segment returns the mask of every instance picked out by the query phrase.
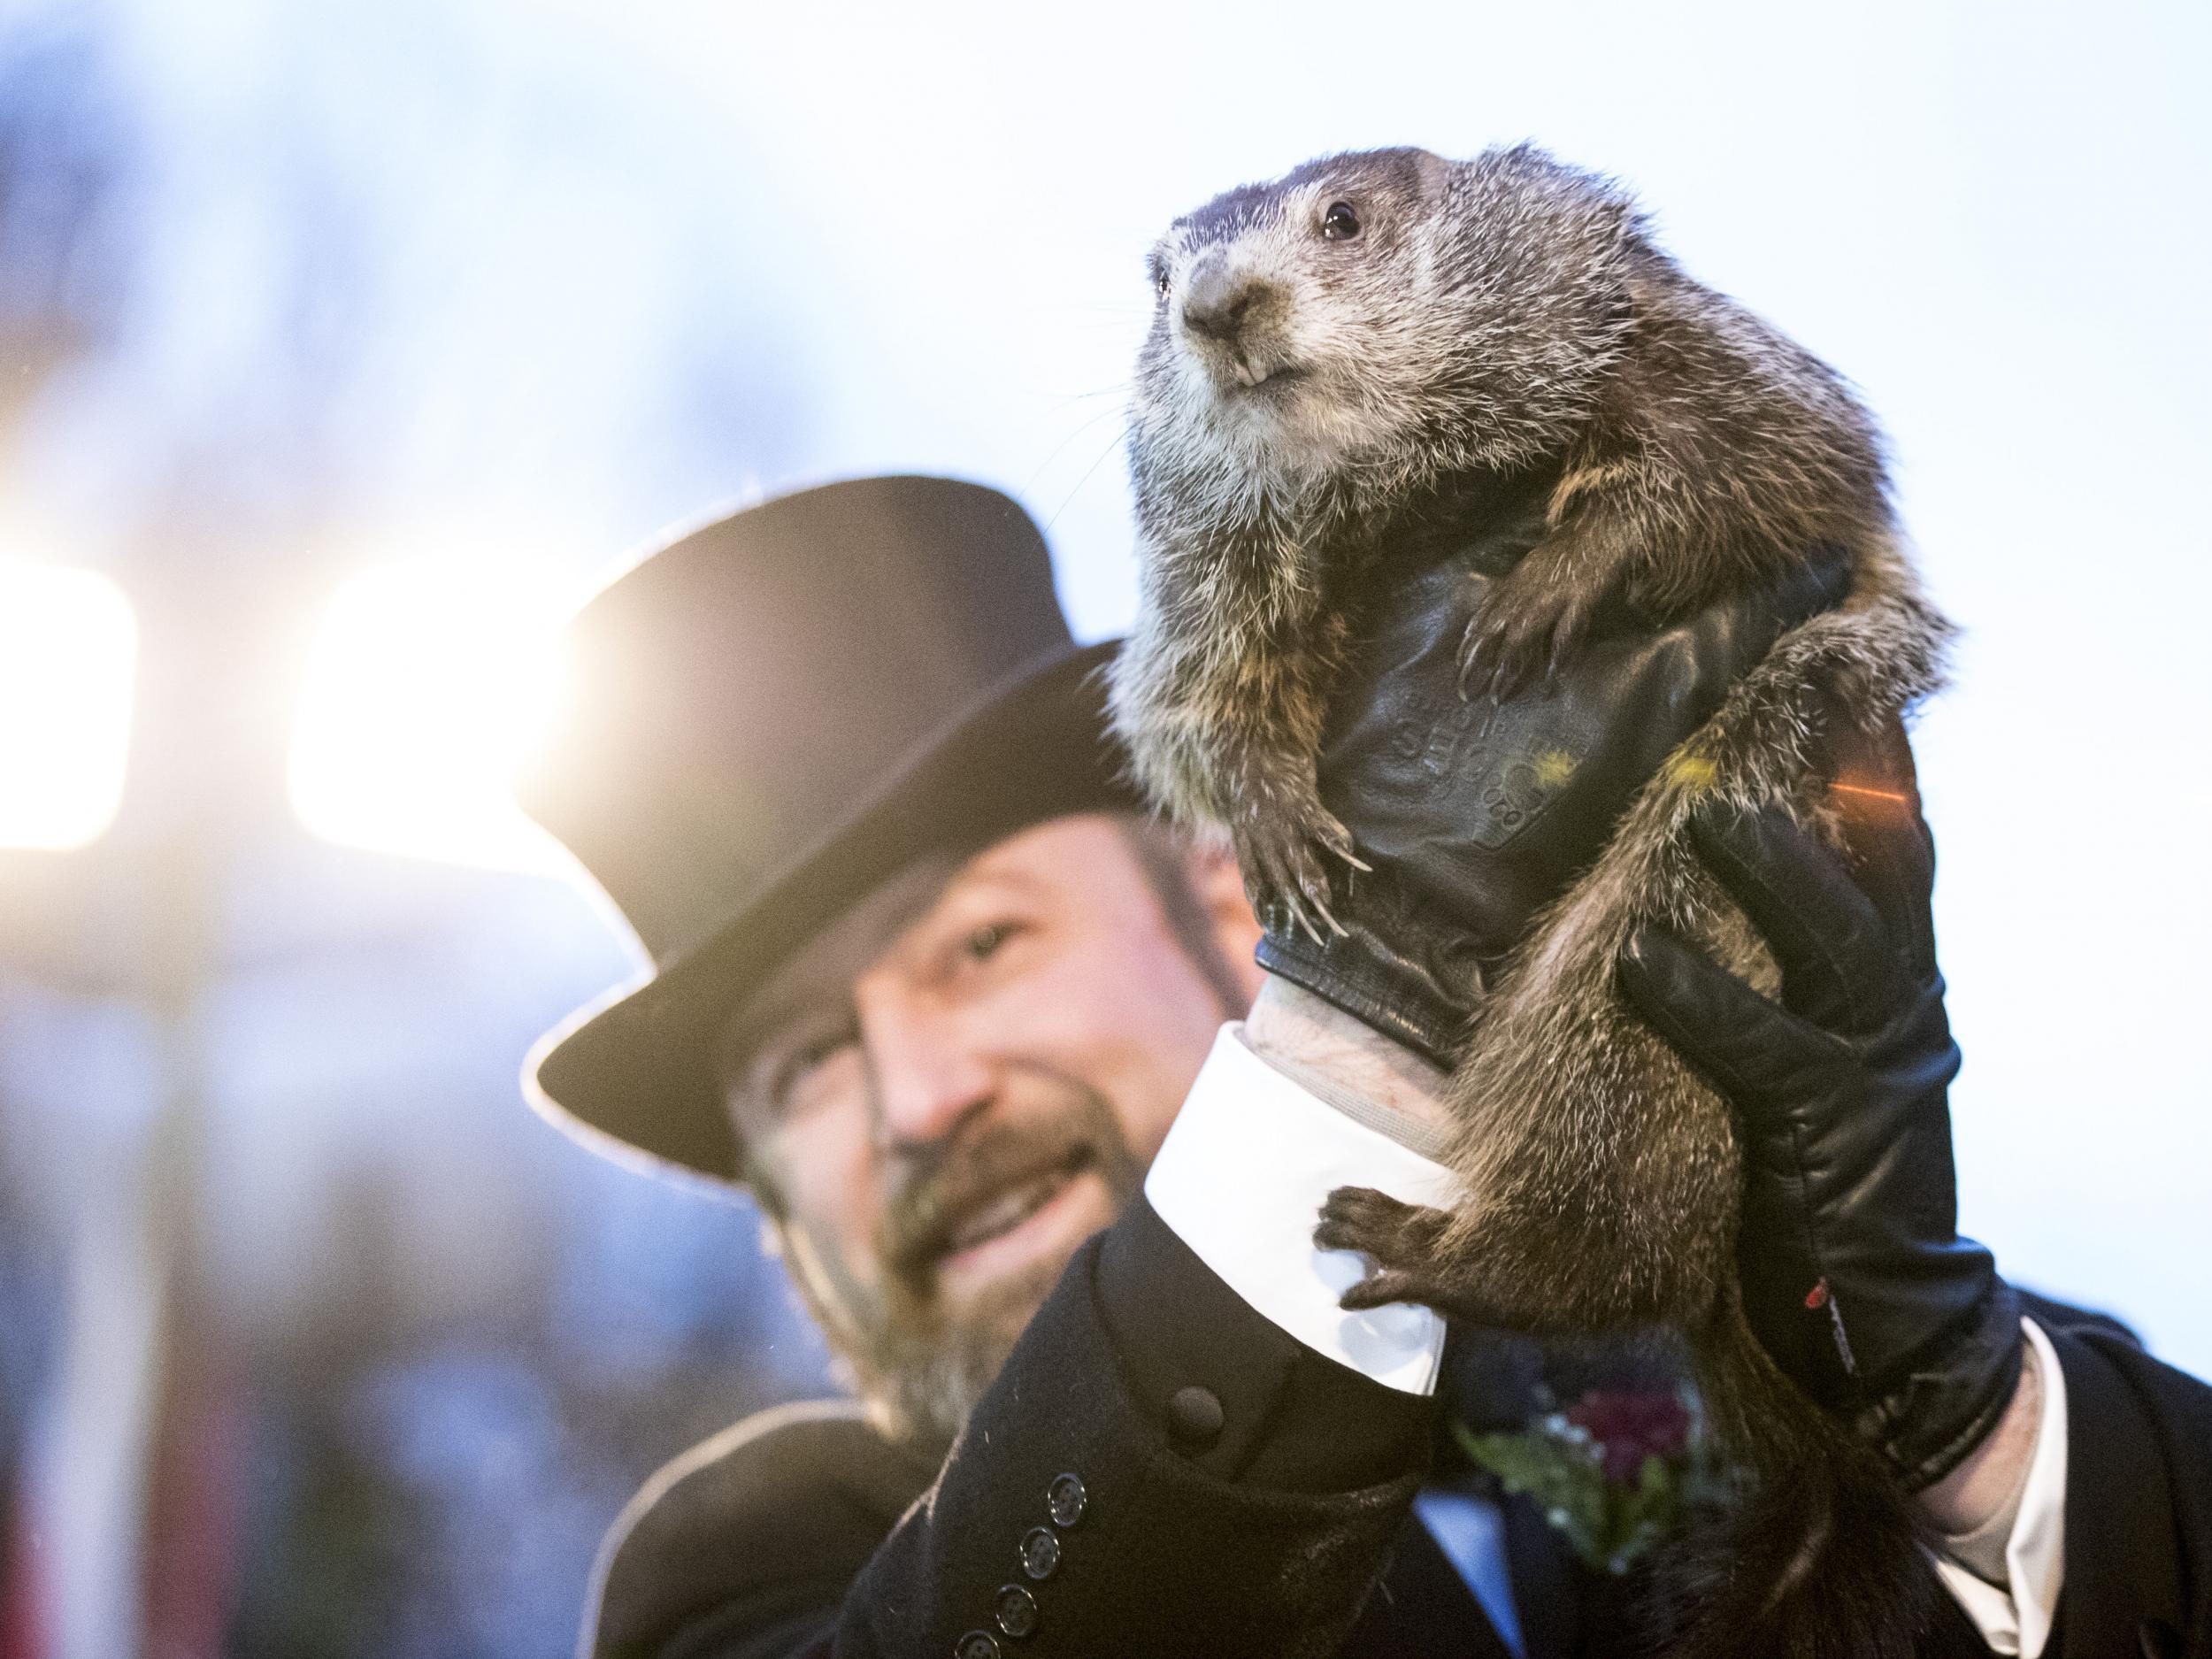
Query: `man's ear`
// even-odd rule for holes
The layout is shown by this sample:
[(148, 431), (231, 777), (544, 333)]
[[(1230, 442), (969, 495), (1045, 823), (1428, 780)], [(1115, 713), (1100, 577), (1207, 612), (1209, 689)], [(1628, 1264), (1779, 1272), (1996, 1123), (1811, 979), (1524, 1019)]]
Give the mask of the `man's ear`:
[(1200, 836), (1187, 853), (1191, 887), (1202, 907), (1225, 959), (1245, 992), (1247, 1003), (1257, 995), (1265, 976), (1253, 958), (1262, 931), (1248, 901), (1240, 867), (1225, 837)]

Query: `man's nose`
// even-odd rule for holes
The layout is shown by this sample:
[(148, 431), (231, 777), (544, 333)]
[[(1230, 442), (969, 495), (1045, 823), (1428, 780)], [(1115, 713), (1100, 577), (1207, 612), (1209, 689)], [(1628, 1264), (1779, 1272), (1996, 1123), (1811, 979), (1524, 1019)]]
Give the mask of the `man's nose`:
[(1233, 343), (1244, 327), (1263, 286), (1247, 274), (1233, 273), (1222, 250), (1208, 250), (1194, 265), (1186, 280), (1181, 304), (1183, 326), (1193, 334), (1225, 343)]
[(986, 1059), (963, 1038), (958, 1021), (902, 997), (886, 996), (860, 1007), (862, 1034), (872, 1073), (878, 1141), (887, 1147), (922, 1147), (943, 1141), (994, 1096), (993, 1073)]

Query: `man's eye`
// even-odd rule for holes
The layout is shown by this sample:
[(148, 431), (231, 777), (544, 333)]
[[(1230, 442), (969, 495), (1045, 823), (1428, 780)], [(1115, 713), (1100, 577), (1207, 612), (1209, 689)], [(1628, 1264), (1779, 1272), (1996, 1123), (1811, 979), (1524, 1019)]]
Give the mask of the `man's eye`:
[(971, 931), (963, 942), (964, 952), (970, 959), (979, 962), (987, 960), (995, 954), (1011, 934), (1012, 929), (1008, 924), (995, 923), (979, 926)]
[(851, 1033), (844, 1032), (828, 1032), (791, 1048), (776, 1060), (769, 1087), (770, 1096), (780, 1105), (788, 1101), (792, 1093), (813, 1073), (854, 1041)]

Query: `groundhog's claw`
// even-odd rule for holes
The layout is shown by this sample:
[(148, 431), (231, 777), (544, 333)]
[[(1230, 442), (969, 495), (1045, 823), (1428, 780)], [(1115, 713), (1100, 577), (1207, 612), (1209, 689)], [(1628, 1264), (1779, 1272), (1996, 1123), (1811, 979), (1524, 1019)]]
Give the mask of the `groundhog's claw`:
[(1458, 653), (1461, 695), (1486, 695), (1501, 702), (1534, 683), (1550, 684), (1580, 645), (1590, 624), (1593, 605), (1569, 585), (1543, 580), (1541, 565), (1531, 572), (1533, 553), (1512, 574), (1493, 582), (1476, 616), (1468, 623)]
[(1271, 850), (1261, 860), (1263, 878), (1274, 898), (1286, 911), (1291, 920), (1319, 946), (1326, 943), (1317, 926), (1316, 918), (1339, 938), (1347, 933), (1329, 909), (1327, 876), (1311, 843), (1298, 841)]
[(1343, 825), (1316, 803), (1303, 812), (1278, 811), (1263, 822), (1248, 822), (1236, 835), (1238, 856), (1256, 908), (1264, 916), (1278, 909), (1318, 945), (1326, 944), (1321, 928), (1342, 938), (1348, 932), (1330, 910), (1331, 884), (1322, 854), (1333, 854), (1358, 872), (1371, 869), (1354, 854), (1352, 838)]
[(1354, 844), (1348, 830), (1333, 817), (1328, 817), (1325, 827), (1317, 832), (1317, 841), (1323, 849), (1337, 856), (1352, 869), (1362, 873), (1371, 873), (1372, 866), (1358, 857), (1353, 849)]

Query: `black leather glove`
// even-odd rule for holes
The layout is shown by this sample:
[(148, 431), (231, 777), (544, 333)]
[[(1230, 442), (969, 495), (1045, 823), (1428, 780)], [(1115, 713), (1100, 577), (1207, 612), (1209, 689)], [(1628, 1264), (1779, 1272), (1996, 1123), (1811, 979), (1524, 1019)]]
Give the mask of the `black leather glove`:
[(1531, 688), (1500, 703), (1461, 695), (1457, 657), (1463, 636), (1488, 583), (1539, 539), (1549, 480), (1538, 476), (1506, 488), (1486, 512), (1481, 533), (1439, 555), (1411, 545), (1361, 586), (1373, 596), (1333, 704), (1318, 770), (1322, 800), (1347, 827), (1371, 872), (1350, 872), (1332, 901), (1345, 935), (1316, 941), (1281, 917), (1264, 917), (1260, 964), (1445, 1065), (1460, 1042), (1475, 992), (1521, 937), (1533, 911), (1559, 895), (1599, 851), (1637, 789), (1787, 626), (1839, 602), (1848, 582), (1840, 559), (1820, 558), (1776, 588), (1717, 605), (1663, 630), (1625, 611), (1598, 618), (1592, 638), (1548, 687)]
[(1747, 1181), (1738, 1252), (1747, 1315), (1763, 1343), (1787, 1374), (1879, 1446), (1912, 1491), (1946, 1475), (1987, 1434), (2010, 1399), (2021, 1363), (2020, 1306), (1985, 1249), (1958, 1236), (1947, 1089), (1960, 1064), (1946, 1018), (1929, 908), (1934, 859), (1901, 730), (1877, 740), (1841, 738), (1834, 799), (1844, 822), (1851, 863), (1775, 813), (1694, 820), (1698, 851), (1764, 935), (1784, 973), (1778, 1006), (1678, 938), (1654, 928), (1639, 933), (1620, 965), (1621, 987), (1648, 1021), (1718, 1087), (1738, 1115)]

